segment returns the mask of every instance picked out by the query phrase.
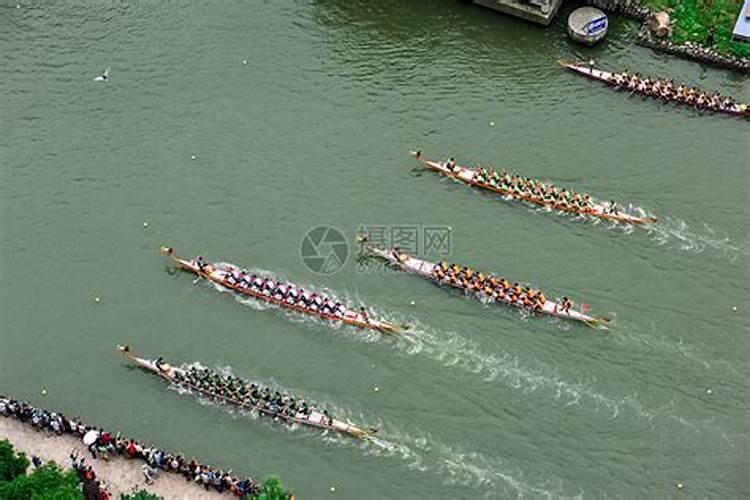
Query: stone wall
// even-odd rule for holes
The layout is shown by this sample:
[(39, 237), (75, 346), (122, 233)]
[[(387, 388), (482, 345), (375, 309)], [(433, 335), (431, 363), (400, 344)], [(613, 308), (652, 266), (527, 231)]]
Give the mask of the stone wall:
[(638, 20), (645, 21), (650, 13), (650, 10), (642, 5), (640, 0), (585, 0), (586, 4), (596, 7), (608, 12), (617, 13)]
[(647, 27), (643, 25), (636, 36), (636, 42), (640, 45), (671, 54), (730, 69), (743, 72), (750, 72), (750, 60), (726, 55), (720, 54), (708, 47), (705, 47), (695, 43), (687, 42), (683, 44), (676, 44), (667, 39), (660, 39), (653, 37)]

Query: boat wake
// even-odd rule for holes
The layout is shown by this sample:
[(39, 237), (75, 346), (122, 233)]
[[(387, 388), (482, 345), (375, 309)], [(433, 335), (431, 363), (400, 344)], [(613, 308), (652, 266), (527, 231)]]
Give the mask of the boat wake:
[[(562, 479), (547, 480), (544, 485), (532, 485), (525, 482), (523, 471), (509, 464), (507, 460), (470, 451), (443, 443), (427, 432), (420, 430), (408, 433), (391, 424), (384, 425), (380, 422), (369, 422), (381, 428), (378, 434), (359, 440), (333, 432), (308, 429), (298, 435), (295, 431), (303, 426), (278, 423), (277, 427), (293, 433), (303, 439), (307, 439), (311, 436), (322, 436), (324, 443), (345, 447), (357, 447), (366, 455), (385, 458), (394, 457), (406, 462), (408, 469), (439, 476), (445, 486), (459, 486), (492, 495), (530, 498), (561, 498)], [(180, 394), (195, 397), (202, 406), (219, 408), (228, 413), (234, 418), (245, 418), (270, 422), (269, 418), (261, 418), (257, 413), (215, 402), (179, 385), (171, 385), (170, 389)], [(362, 413), (352, 411), (312, 394), (316, 404), (331, 411), (337, 418), (347, 421), (366, 422)], [(294, 392), (280, 386), (274, 381), (256, 380), (262, 384), (272, 386), (285, 392)], [(214, 368), (220, 375), (235, 375), (230, 366)], [(198, 361), (182, 365), (183, 370), (192, 367), (200, 369), (207, 368)], [(549, 491), (550, 484), (558, 486)]]
[(669, 217), (648, 228), (652, 240), (661, 246), (665, 246), (682, 251), (695, 254), (699, 254), (711, 252), (735, 262), (741, 257), (747, 257), (750, 253), (750, 245), (745, 245), (744, 248), (732, 242), (728, 236), (721, 236), (705, 222), (700, 232), (695, 231), (684, 221)]
[[(443, 485), (476, 491), (480, 495), (491, 497), (516, 498), (581, 498), (580, 494), (566, 497), (563, 493), (563, 480), (558, 478), (550, 478), (542, 484), (532, 484), (527, 481), (524, 473), (519, 467), (512, 465), (509, 459), (486, 455), (479, 452), (467, 450), (460, 446), (444, 443), (428, 432), (420, 429), (408, 432), (392, 423), (374, 422), (380, 431), (364, 440), (355, 441), (338, 434), (327, 433), (324, 438), (326, 442), (340, 446), (356, 446), (367, 456), (386, 458), (395, 458), (404, 462), (409, 470), (438, 476)], [(330, 403), (324, 403), (325, 407), (332, 409), (339, 418), (361, 421), (362, 415), (354, 413)]]
[(457, 368), (480, 377), (486, 383), (498, 382), (526, 394), (544, 392), (552, 397), (562, 407), (580, 406), (595, 412), (605, 412), (611, 420), (628, 417), (646, 421), (653, 425), (660, 421), (675, 423), (694, 432), (714, 433), (723, 431), (710, 420), (695, 422), (684, 418), (677, 413), (674, 399), (659, 408), (650, 408), (641, 403), (636, 393), (615, 397), (605, 395), (593, 389), (597, 379), (593, 376), (575, 382), (565, 381), (556, 370), (541, 362), (531, 363), (525, 362), (517, 355), (506, 352), (494, 354), (483, 352), (477, 342), (455, 333), (436, 330), (412, 321), (413, 327), (408, 333), (394, 337), (392, 341), (399, 352), (406, 356), (423, 355), (448, 367)]
[(527, 482), (523, 471), (518, 467), (511, 464), (510, 460), (483, 454), (479, 452), (466, 450), (459, 446), (453, 446), (441, 442), (427, 432), (419, 432), (414, 436), (395, 431), (387, 433), (393, 440), (385, 453), (379, 450), (371, 454), (395, 456), (406, 462), (409, 469), (425, 473), (435, 474), (441, 478), (443, 485), (484, 492), (488, 497), (517, 498), (580, 498), (580, 494), (570, 497), (564, 495), (562, 478), (547, 479), (543, 484), (536, 485)]
[[(517, 355), (506, 352), (484, 353), (478, 343), (455, 332), (440, 331), (420, 322), (415, 318), (395, 317), (391, 314), (371, 308), (371, 312), (376, 316), (392, 323), (409, 323), (409, 331), (393, 336), (386, 336), (374, 330), (364, 330), (290, 311), (250, 298), (241, 296), (219, 285), (211, 283), (216, 289), (230, 293), (241, 303), (258, 310), (273, 309), (281, 311), (293, 321), (314, 327), (324, 326), (346, 333), (352, 333), (347, 338), (366, 343), (382, 342), (385, 338), (404, 356), (425, 356), (447, 367), (456, 368), (479, 376), (486, 383), (498, 382), (526, 394), (546, 391), (563, 407), (584, 406), (596, 412), (606, 412), (611, 419), (617, 419), (626, 414), (651, 422), (663, 419), (671, 420), (696, 432), (717, 430), (710, 422), (694, 423), (674, 413), (673, 401), (658, 409), (649, 409), (642, 404), (635, 393), (618, 397), (610, 397), (596, 391), (592, 386), (597, 380), (592, 376), (574, 383), (562, 379), (555, 369), (541, 363), (524, 363)], [(357, 307), (362, 303), (357, 296), (351, 297), (347, 294), (337, 294), (325, 288), (308, 287), (311, 291), (337, 297), (344, 302)], [(681, 353), (705, 366), (706, 362), (695, 357), (687, 346), (682, 346)], [(278, 276), (261, 269), (251, 269), (250, 272), (265, 276)], [(560, 328), (570, 328), (566, 322), (559, 322)], [(675, 350), (675, 346), (668, 342), (665, 348)], [(638, 337), (645, 343), (646, 338)]]

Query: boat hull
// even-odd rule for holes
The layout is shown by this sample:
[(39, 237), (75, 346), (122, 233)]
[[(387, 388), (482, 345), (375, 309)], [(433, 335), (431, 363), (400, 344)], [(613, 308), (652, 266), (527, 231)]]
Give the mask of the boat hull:
[[(611, 87), (618, 89), (622, 88), (615, 83), (613, 73), (583, 65), (560, 61), (561, 65), (577, 74), (596, 81), (601, 82)], [(699, 108), (698, 106), (674, 99), (670, 99), (665, 102), (673, 103), (703, 111), (707, 111), (713, 113), (717, 113), (746, 118), (750, 117), (750, 109), (728, 109), (724, 108), (718, 109)], [(657, 100), (663, 99), (643, 91), (623, 88), (623, 90)]]
[(590, 210), (582, 210), (543, 201), (524, 194), (518, 195), (504, 188), (476, 181), (474, 170), (466, 167), (456, 166), (453, 170), (448, 167), (446, 163), (424, 158), (418, 153), (411, 154), (427, 168), (437, 173), (477, 188), (493, 192), (503, 196), (509, 196), (516, 200), (550, 208), (557, 211), (579, 215), (583, 215), (627, 224), (638, 225), (656, 222), (656, 217), (641, 217), (625, 213), (614, 214), (606, 213), (606, 207), (598, 203)]
[(313, 411), (310, 415), (305, 417), (285, 415), (268, 411), (259, 407), (253, 407), (235, 399), (219, 394), (215, 394), (191, 384), (176, 379), (175, 374), (179, 372), (184, 373), (181, 369), (165, 363), (159, 365), (153, 360), (147, 359), (134, 355), (128, 346), (117, 345), (117, 350), (135, 365), (158, 376), (176, 386), (184, 388), (205, 398), (211, 399), (249, 411), (257, 412), (258, 414), (287, 422), (345, 434), (358, 438), (364, 438), (375, 433), (375, 430), (365, 430), (345, 422), (334, 419), (329, 423), (325, 422), (326, 416), (319, 412)]
[[(392, 251), (379, 248), (368, 244), (366, 240), (360, 240), (364, 247), (374, 255), (408, 272), (416, 274), (441, 286), (460, 290), (466, 293), (467, 291), (461, 287), (439, 281), (432, 273), (436, 263), (407, 256), (401, 259), (397, 258)], [(564, 319), (582, 322), (593, 327), (609, 322), (609, 318), (592, 316), (573, 309), (565, 310), (559, 302), (547, 300), (540, 311), (536, 311), (537, 313)], [(496, 302), (525, 310), (529, 310), (508, 299), (504, 299)], [(470, 292), (480, 300), (487, 299), (487, 295), (477, 292)]]
[(385, 321), (372, 318), (365, 320), (355, 311), (348, 309), (343, 316), (337, 316), (314, 310), (280, 300), (274, 297), (232, 284), (222, 277), (223, 270), (215, 269), (211, 272), (207, 272), (201, 269), (193, 262), (176, 256), (170, 247), (161, 247), (161, 252), (169, 257), (183, 270), (189, 272), (239, 294), (278, 306), (282, 308), (334, 322), (338, 322), (359, 328), (376, 330), (388, 334), (398, 333), (406, 328), (405, 325), (396, 325)]

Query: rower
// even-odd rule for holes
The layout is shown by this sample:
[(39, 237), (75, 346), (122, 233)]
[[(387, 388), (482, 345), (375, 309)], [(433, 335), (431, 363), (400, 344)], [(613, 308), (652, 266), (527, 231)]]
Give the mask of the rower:
[(241, 278), (241, 285), (245, 288), (251, 288), (252, 286), (253, 277), (247, 274), (243, 274)]
[(528, 295), (523, 295), (521, 298), (523, 305), (524, 308), (531, 308), (532, 304), (532, 300), (530, 299)]
[(311, 306), (313, 310), (320, 310), (320, 309), (322, 305), (322, 298), (314, 292), (312, 295), (312, 302)]
[(609, 214), (618, 215), (618, 208), (616, 202), (613, 200), (611, 200), (608, 207), (607, 211)]
[(497, 173), (494, 169), (493, 167), (490, 167), (488, 175), (489, 179), (488, 183), (489, 183), (490, 186), (495, 187), (497, 186), (498, 177)]
[(442, 280), (445, 276), (444, 272), (440, 266), (436, 265), (433, 269), (433, 273), (438, 280)]
[(332, 304), (331, 300), (327, 297), (326, 297), (322, 304), (321, 311), (325, 313), (330, 314), (332, 311)]
[(573, 304), (572, 300), (566, 298), (564, 304), (564, 308), (567, 314), (570, 310), (573, 306)]
[(195, 262), (198, 269), (202, 271), (206, 265), (206, 263), (203, 256), (197, 256)]
[(334, 315), (338, 317), (343, 317), (345, 312), (345, 308), (343, 304), (341, 302), (337, 301), (334, 306)]

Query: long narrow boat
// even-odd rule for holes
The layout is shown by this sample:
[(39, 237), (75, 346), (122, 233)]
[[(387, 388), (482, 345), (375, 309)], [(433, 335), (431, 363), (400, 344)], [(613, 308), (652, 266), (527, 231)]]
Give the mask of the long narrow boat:
[[(472, 294), (481, 301), (485, 302), (489, 300), (493, 302), (502, 303), (529, 311), (533, 311), (506, 297), (494, 299), (481, 292), (468, 292), (462, 287), (442, 281), (434, 274), (439, 264), (419, 259), (393, 249), (384, 249), (376, 247), (368, 242), (366, 237), (360, 237), (359, 241), (367, 251), (376, 256), (401, 269), (418, 275), (440, 285), (458, 289)], [(540, 310), (534, 312), (559, 318), (583, 322), (590, 326), (595, 327), (610, 322), (609, 318), (592, 316), (572, 308), (565, 310), (561, 302), (546, 300)]]
[(160, 251), (172, 259), (179, 268), (243, 295), (287, 309), (333, 322), (339, 322), (356, 327), (376, 330), (387, 334), (398, 333), (406, 329), (407, 325), (398, 325), (382, 320), (366, 316), (356, 310), (349, 308), (340, 316), (329, 314), (320, 310), (315, 310), (302, 304), (279, 299), (229, 282), (226, 278), (231, 271), (239, 269), (235, 266), (219, 263), (207, 264), (202, 267), (194, 260), (188, 260), (176, 256), (173, 249), (169, 247), (161, 247)]
[(584, 215), (628, 224), (639, 225), (658, 221), (653, 217), (643, 217), (618, 210), (612, 213), (607, 204), (594, 200), (591, 208), (583, 209), (549, 202), (537, 197), (532, 196), (525, 193), (516, 193), (499, 185), (492, 185), (486, 182), (477, 181), (477, 170), (457, 165), (451, 168), (447, 162), (433, 160), (423, 157), (420, 150), (409, 153), (427, 168), (435, 172), (472, 186), (536, 205), (544, 206), (558, 211)]
[(313, 410), (309, 415), (301, 412), (291, 415), (287, 415), (267, 409), (260, 405), (254, 406), (243, 401), (207, 390), (187, 382), (187, 370), (177, 367), (165, 362), (160, 358), (152, 360), (136, 356), (128, 346), (118, 345), (117, 350), (134, 364), (139, 367), (153, 373), (174, 385), (190, 391), (200, 396), (262, 415), (287, 422), (321, 429), (349, 435), (356, 438), (365, 438), (378, 432), (376, 428), (363, 429), (349, 423), (334, 419), (319, 411)]
[[(659, 100), (665, 98), (661, 96), (655, 95), (645, 89), (635, 89), (623, 87), (616, 82), (614, 73), (592, 67), (588, 65), (563, 61), (557, 61), (564, 67), (574, 72), (587, 78), (605, 83), (607, 85), (633, 93)], [(735, 103), (728, 107), (719, 107), (714, 109), (710, 109), (706, 107), (700, 107), (694, 103), (689, 103), (672, 97), (668, 97), (666, 101), (694, 108), (700, 111), (706, 111), (722, 113), (734, 116), (746, 117), (750, 117), (750, 105), (741, 103)]]

